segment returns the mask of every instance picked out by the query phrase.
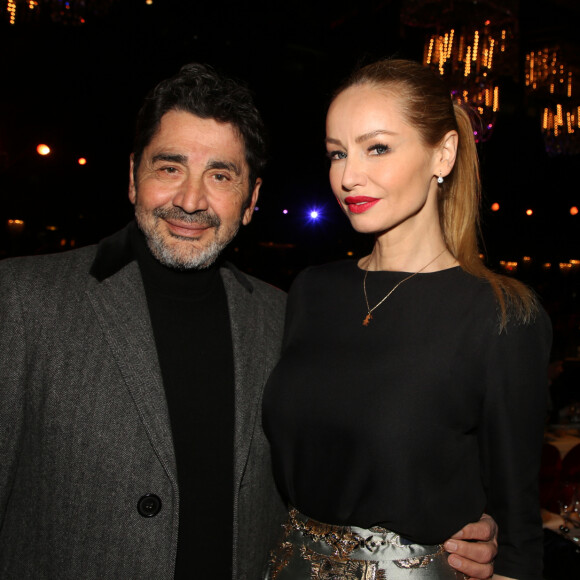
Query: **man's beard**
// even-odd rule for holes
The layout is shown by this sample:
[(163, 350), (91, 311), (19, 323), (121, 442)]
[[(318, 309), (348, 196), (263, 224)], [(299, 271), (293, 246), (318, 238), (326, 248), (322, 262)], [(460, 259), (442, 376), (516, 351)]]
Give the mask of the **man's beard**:
[[(154, 257), (166, 267), (179, 270), (202, 269), (207, 268), (213, 264), (224, 249), (236, 235), (240, 225), (239, 221), (233, 230), (223, 232), (221, 221), (217, 215), (206, 211), (190, 214), (177, 207), (165, 208), (156, 208), (151, 212), (144, 212), (137, 204), (135, 212), (137, 224), (145, 236), (149, 248)], [(214, 228), (214, 237), (203, 247), (195, 247), (194, 244), (197, 238), (190, 238), (169, 233), (164, 236), (157, 227), (162, 219), (171, 219), (190, 224), (196, 224), (206, 227)], [(181, 242), (174, 245), (167, 243), (168, 238)]]

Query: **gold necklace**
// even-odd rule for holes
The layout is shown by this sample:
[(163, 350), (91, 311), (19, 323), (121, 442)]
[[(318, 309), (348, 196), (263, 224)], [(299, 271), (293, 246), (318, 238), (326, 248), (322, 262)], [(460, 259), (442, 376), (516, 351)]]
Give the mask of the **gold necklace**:
[(365, 270), (365, 273), (363, 281), (363, 290), (368, 313), (367, 314), (362, 322), (363, 326), (368, 326), (372, 318), (372, 312), (387, 300), (390, 296), (399, 286), (424, 270), (441, 256), (447, 249), (446, 248), (419, 270), (411, 274), (396, 284), (374, 307), (370, 308), (366, 288), (366, 281), (369, 269)]

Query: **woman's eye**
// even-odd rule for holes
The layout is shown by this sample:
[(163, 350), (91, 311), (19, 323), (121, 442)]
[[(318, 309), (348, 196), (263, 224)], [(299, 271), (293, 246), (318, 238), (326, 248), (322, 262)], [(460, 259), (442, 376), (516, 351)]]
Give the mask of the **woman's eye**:
[(376, 144), (371, 146), (368, 150), (370, 154), (375, 155), (382, 155), (390, 151), (389, 147), (385, 145), (380, 144)]
[(345, 152), (343, 151), (328, 151), (327, 153), (327, 157), (331, 160), (336, 160), (345, 159), (347, 156)]

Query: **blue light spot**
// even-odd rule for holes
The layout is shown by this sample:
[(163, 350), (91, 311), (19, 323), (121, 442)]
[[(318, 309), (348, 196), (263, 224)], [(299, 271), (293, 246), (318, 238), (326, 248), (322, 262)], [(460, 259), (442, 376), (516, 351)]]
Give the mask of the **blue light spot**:
[(315, 206), (311, 206), (305, 209), (304, 220), (312, 225), (316, 224), (317, 225), (321, 223), (325, 220), (325, 215), (324, 211), (319, 207)]

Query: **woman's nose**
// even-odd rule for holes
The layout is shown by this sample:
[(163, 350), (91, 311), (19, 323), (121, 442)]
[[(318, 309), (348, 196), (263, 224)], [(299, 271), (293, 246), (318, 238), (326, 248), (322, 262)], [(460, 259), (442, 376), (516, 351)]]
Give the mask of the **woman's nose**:
[(366, 182), (366, 175), (363, 170), (361, 161), (351, 157), (347, 157), (344, 162), (341, 183), (344, 190), (351, 190), (358, 186), (364, 185)]

